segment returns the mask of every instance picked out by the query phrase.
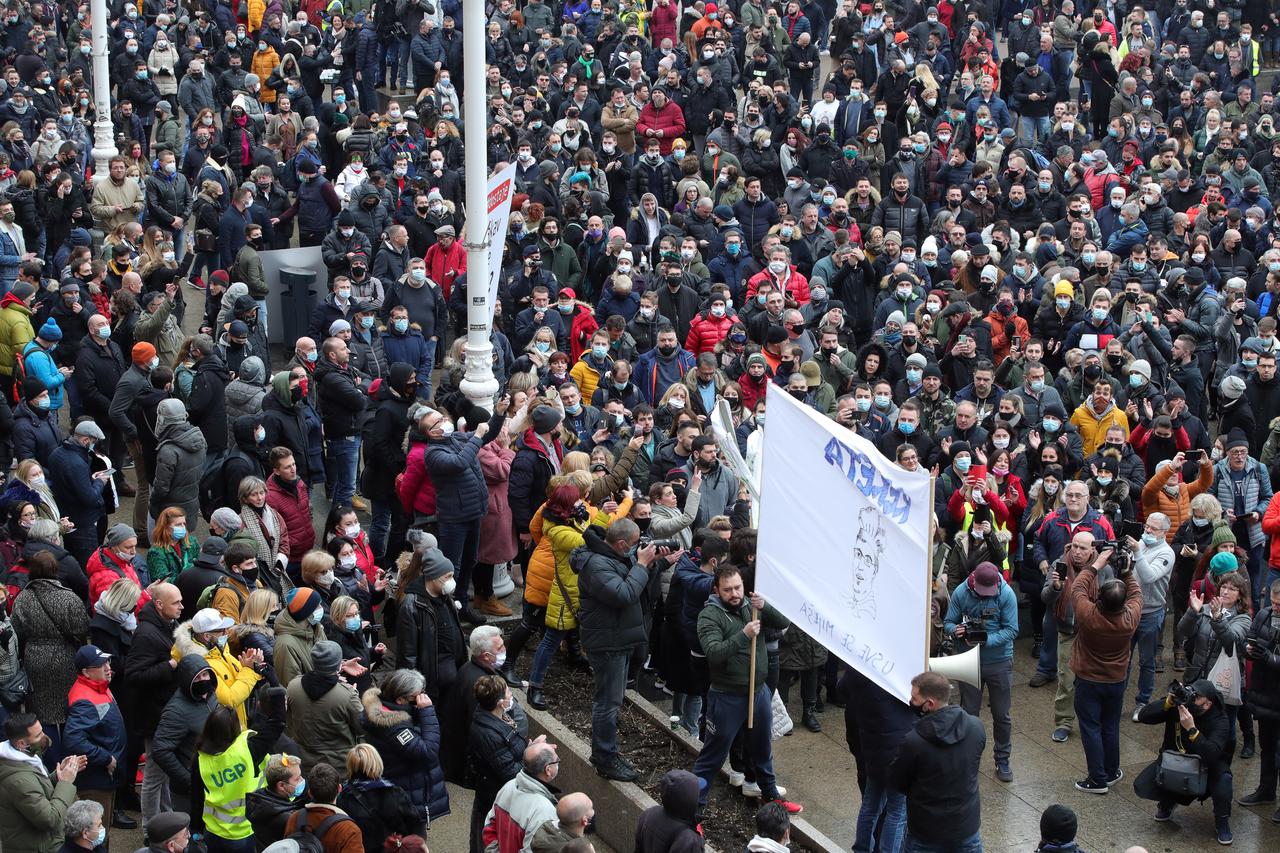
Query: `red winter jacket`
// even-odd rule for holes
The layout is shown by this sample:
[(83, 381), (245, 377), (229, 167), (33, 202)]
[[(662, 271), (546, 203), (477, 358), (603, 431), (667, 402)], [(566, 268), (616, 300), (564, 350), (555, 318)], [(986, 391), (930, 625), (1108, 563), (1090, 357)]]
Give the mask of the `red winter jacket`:
[(446, 299), (450, 296), (452, 287), (457, 277), (467, 272), (466, 250), (456, 239), (446, 251), (439, 243), (431, 244), (426, 253), (424, 259), (429, 277), (440, 285)]
[(659, 111), (651, 101), (641, 110), (635, 132), (638, 147), (643, 148), (649, 138), (648, 131), (651, 129), (664, 131), (658, 139), (660, 144), (660, 152), (664, 157), (670, 155), (673, 141), (685, 133), (686, 125), (682, 110), (672, 101), (668, 100), (666, 106)]
[(150, 596), (141, 582), (131, 562), (105, 547), (100, 547), (91, 556), (86, 567), (89, 583), (89, 603), (91, 607), (95, 605), (99, 597), (117, 580), (122, 577), (132, 580), (143, 590), (136, 608), (140, 608), (150, 600)]
[(417, 513), (427, 516), (434, 516), (436, 512), (436, 491), (425, 465), (425, 455), (426, 443), (420, 440), (411, 441), (404, 474), (398, 478), (397, 490), (402, 506), (407, 514), (412, 515)]
[(288, 562), (298, 562), (310, 550), (315, 546), (315, 534), (311, 511), (308, 488), (301, 478), (296, 480), (294, 486), (295, 491), (291, 494), (274, 474), (267, 479), (267, 504), (278, 512), (282, 518), (289, 533), (289, 547), (287, 555)]
[(718, 318), (711, 315), (709, 311), (703, 311), (696, 315), (690, 323), (689, 330), (684, 347), (696, 356), (706, 352), (714, 352), (716, 344), (725, 339), (729, 331), (734, 324), (735, 319), (727, 314)]
[(600, 327), (590, 307), (582, 303), (575, 304), (570, 336), (571, 361), (575, 363), (579, 360), (584, 352), (590, 349), (592, 336)]

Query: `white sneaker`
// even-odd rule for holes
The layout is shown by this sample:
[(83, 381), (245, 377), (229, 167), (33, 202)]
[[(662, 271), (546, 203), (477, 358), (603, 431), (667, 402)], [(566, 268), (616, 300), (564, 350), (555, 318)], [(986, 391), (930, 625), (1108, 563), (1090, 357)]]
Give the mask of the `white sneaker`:
[(1139, 721), (1139, 716), (1143, 706), (1140, 705), (1134, 709), (1131, 719), (1135, 723)]
[[(742, 786), (742, 793), (744, 797), (753, 798), (761, 798), (762, 792), (757, 783), (745, 782)], [(783, 786), (777, 785), (778, 797), (785, 796), (787, 789)]]
[(743, 773), (731, 770), (729, 773), (729, 784), (733, 787), (740, 787), (744, 786), (745, 776)]

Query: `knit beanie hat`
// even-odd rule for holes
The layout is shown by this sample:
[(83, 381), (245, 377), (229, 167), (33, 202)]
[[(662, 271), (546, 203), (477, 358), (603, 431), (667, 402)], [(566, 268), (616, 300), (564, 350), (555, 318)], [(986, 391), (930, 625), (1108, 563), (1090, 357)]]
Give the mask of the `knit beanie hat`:
[(131, 357), (134, 364), (141, 366), (149, 365), (150, 361), (157, 356), (157, 350), (152, 344), (144, 341), (135, 343), (131, 351)]
[(323, 640), (315, 643), (311, 651), (311, 657), (314, 671), (323, 675), (329, 675), (337, 672), (342, 662), (342, 649), (337, 643), (329, 640)]
[(309, 615), (322, 604), (320, 597), (311, 587), (298, 587), (285, 594), (286, 606), (292, 616), (299, 617)]
[(1209, 551), (1214, 551), (1222, 545), (1227, 543), (1236, 544), (1236, 539), (1229, 524), (1223, 520), (1215, 524), (1209, 547)]
[(1239, 567), (1238, 560), (1233, 553), (1219, 553), (1214, 555), (1210, 562), (1209, 567), (1211, 575), (1216, 578), (1224, 574), (1236, 571)]
[(1041, 842), (1053, 844), (1063, 844), (1074, 840), (1077, 832), (1077, 818), (1074, 812), (1067, 806), (1060, 804), (1053, 804), (1043, 812), (1040, 823)]
[(50, 342), (60, 341), (63, 337), (63, 333), (57, 323), (53, 318), (49, 318), (41, 327), (37, 333), (37, 337)]

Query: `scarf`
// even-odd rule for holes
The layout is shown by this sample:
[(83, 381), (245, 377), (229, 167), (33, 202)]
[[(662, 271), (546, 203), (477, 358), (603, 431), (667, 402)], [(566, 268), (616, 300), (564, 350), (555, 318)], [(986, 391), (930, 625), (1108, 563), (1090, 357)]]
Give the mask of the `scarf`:
[(261, 509), (248, 505), (249, 512), (242, 512), (241, 517), (245, 528), (253, 538), (256, 548), (256, 556), (262, 563), (270, 563), (274, 558), (279, 544), (280, 520), (275, 510), (264, 504)]
[(785, 845), (764, 837), (756, 835), (748, 842), (747, 849), (748, 853), (786, 853), (789, 848)]

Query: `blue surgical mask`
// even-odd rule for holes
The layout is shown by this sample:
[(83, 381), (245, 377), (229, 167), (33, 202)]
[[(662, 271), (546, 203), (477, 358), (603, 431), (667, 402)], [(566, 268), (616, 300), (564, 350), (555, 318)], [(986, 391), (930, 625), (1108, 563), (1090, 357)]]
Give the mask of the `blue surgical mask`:
[(180, 541), (186, 538), (187, 534), (187, 529), (185, 525), (177, 525), (172, 528), (171, 532), (174, 539)]
[(1156, 545), (1158, 540), (1156, 536), (1148, 532), (1144, 532), (1141, 538), (1142, 543), (1146, 546), (1149, 547)]
[(314, 362), (318, 360), (318, 350), (314, 350), (307, 353), (306, 358), (308, 362)]
[(1070, 298), (1060, 297), (1055, 299), (1056, 306), (1062, 310), (1066, 310), (1070, 308), (1072, 300)]
[(545, 353), (549, 352), (551, 346), (549, 342), (543, 341), (539, 341), (535, 343), (535, 348), (537, 352), (541, 353)]
[(43, 410), (48, 410), (51, 405), (51, 400), (46, 396), (41, 398), (36, 401), (36, 408)]
[(890, 395), (875, 395), (875, 405), (881, 409), (886, 409), (889, 407), (891, 400)]
[(967, 456), (962, 456), (954, 460), (953, 464), (956, 470), (962, 473), (966, 473), (970, 469), (972, 462), (971, 458)]
[(1192, 523), (1197, 527), (1203, 527), (1209, 524), (1209, 519), (1205, 518), (1196, 517), (1192, 516)]
[(906, 378), (909, 384), (913, 385), (918, 384), (922, 381), (922, 370), (913, 368), (906, 370)]
[(360, 322), (361, 327), (365, 329), (369, 329), (373, 327), (374, 323), (374, 317), (370, 316), (364, 316), (366, 317), (361, 317)]
[(95, 848), (101, 845), (105, 842), (107, 833), (105, 825), (101, 825), (99, 831), (92, 843), (94, 848)]
[(1061, 423), (1058, 419), (1047, 418), (1043, 420), (1043, 426), (1046, 432), (1054, 433), (1060, 429)]
[(1036, 393), (1044, 392), (1045, 388), (1045, 382), (1042, 380), (1035, 380), (1031, 382), (1031, 390)]
[(1113, 477), (1108, 475), (1108, 476), (1097, 476), (1097, 482), (1099, 486), (1104, 488), (1110, 486), (1113, 481)]
[(295, 798), (301, 797), (306, 788), (306, 780), (304, 778), (299, 780), (299, 781), (295, 787), (293, 794)]
[(1095, 253), (1091, 252), (1084, 252), (1081, 257), (1083, 262), (1086, 266), (1093, 266), (1096, 259)]
[(608, 345), (592, 345), (592, 354), (595, 358), (600, 359), (607, 357), (608, 353)]
[(580, 402), (569, 406), (564, 407), (569, 414), (575, 415), (579, 414), (582, 410), (582, 405)]
[(347, 620), (344, 624), (346, 630), (353, 633), (360, 630), (362, 622), (359, 616), (357, 616)]
[(898, 426), (903, 435), (910, 435), (914, 433), (916, 426), (914, 423), (899, 421)]
[(1106, 320), (1108, 313), (1106, 309), (1100, 308), (1093, 308), (1091, 314), (1093, 319), (1096, 323), (1100, 323)]
[(408, 320), (404, 318), (394, 320), (393, 324), (395, 331), (402, 334), (408, 331)]
[(857, 410), (860, 412), (866, 412), (870, 410), (872, 400), (869, 398), (857, 398), (855, 402)]
[(1129, 375), (1129, 385), (1133, 388), (1138, 388), (1145, 382), (1144, 378), (1141, 374), (1134, 372)]

